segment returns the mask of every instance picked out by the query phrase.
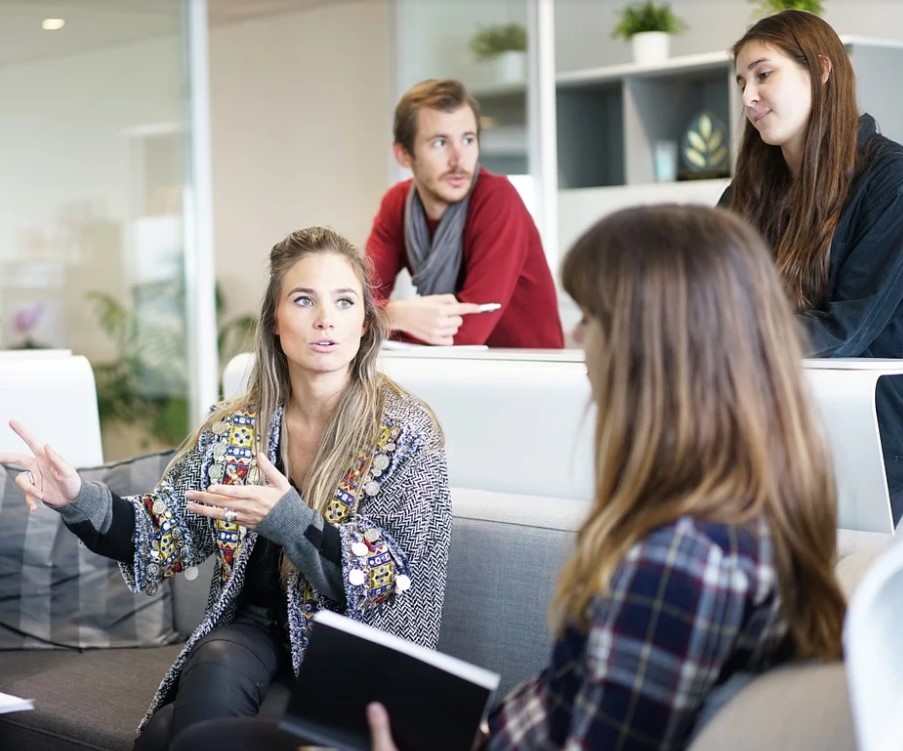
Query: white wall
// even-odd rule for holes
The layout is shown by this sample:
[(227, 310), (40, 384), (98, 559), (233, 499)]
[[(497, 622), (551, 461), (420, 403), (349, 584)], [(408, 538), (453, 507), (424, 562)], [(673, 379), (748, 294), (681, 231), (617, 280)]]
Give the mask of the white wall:
[(71, 348), (90, 357), (107, 355), (110, 345), (99, 333), (92, 309), (84, 301), (84, 293), (92, 288), (122, 294), (128, 258), (127, 225), (135, 192), (131, 128), (180, 120), (182, 113), (178, 39), (162, 37), (92, 52), (0, 67), (0, 308), (1, 346), (17, 344), (8, 315), (12, 307), (33, 300), (49, 300), (53, 308), (36, 332), (36, 338), (51, 345)]
[(406, 88), (425, 78), (459, 78), (473, 88), (494, 83), (495, 71), (490, 63), (476, 60), (469, 48), (469, 41), (481, 26), (514, 23), (527, 24), (527, 0), (396, 0), (400, 9), (401, 26), (400, 33), (402, 49), (396, 51), (400, 56), (402, 65), (401, 86)]
[(293, 230), (314, 224), (329, 224), (358, 244), (363, 244), (387, 182), (387, 158), (391, 143), (389, 0), (356, 0), (319, 6), (312, 9), (214, 28), (210, 35), (211, 106), (216, 274), (223, 286), (229, 312), (256, 312), (264, 289), (267, 258), (272, 245)]

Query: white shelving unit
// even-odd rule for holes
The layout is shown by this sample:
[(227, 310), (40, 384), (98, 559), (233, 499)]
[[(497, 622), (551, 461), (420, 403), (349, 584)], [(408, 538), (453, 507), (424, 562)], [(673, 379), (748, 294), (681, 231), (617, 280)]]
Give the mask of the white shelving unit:
[(475, 87), (470, 91), (480, 103), (482, 124), (481, 143), (481, 163), (493, 172), (512, 174), (529, 174), (527, 117), (526, 110), (526, 83), (522, 81)]
[[(691, 118), (704, 109), (713, 112), (726, 126), (732, 163), (745, 123), (732, 63), (726, 51), (676, 57), (654, 66), (629, 64), (576, 71), (557, 76), (558, 184), (559, 250), (563, 250), (600, 216), (626, 206), (643, 203), (692, 202), (714, 205), (729, 182), (729, 175), (713, 179), (655, 183), (653, 178), (652, 143), (659, 138), (680, 141)], [(860, 111), (874, 115), (884, 135), (903, 142), (903, 101), (896, 95), (895, 71), (903, 65), (903, 43), (858, 37), (842, 37), (856, 72)]]
[(672, 58), (659, 66), (622, 65), (563, 74), (557, 78), (557, 100), (559, 189), (645, 184), (653, 182), (652, 143), (660, 139), (680, 141), (691, 119), (702, 110), (712, 111), (728, 128), (728, 140), (731, 147), (736, 141), (740, 118), (730, 114), (741, 112), (731, 62), (725, 52)]

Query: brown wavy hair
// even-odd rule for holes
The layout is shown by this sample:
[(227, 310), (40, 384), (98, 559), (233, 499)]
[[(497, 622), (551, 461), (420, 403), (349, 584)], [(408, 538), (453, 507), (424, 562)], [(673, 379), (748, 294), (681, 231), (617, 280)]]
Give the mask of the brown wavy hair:
[[(816, 15), (802, 11), (789, 10), (765, 17), (752, 26), (733, 46), (731, 51), (734, 61), (748, 41), (756, 41), (770, 45), (791, 59), (810, 76), (812, 104), (799, 175), (793, 179), (778, 146), (767, 145), (747, 119), (737, 157), (729, 207), (751, 222), (764, 236), (772, 248), (774, 260), (791, 303), (798, 312), (820, 307), (823, 303), (828, 283), (830, 245), (855, 173), (858, 123), (855, 77), (848, 55), (832, 26)], [(831, 63), (827, 81), (822, 81), (824, 60)]]
[(480, 108), (478, 102), (461, 82), (454, 79), (427, 79), (415, 85), (404, 94), (395, 109), (394, 124), (394, 142), (401, 145), (409, 155), (413, 156), (420, 111), (425, 108), (434, 109), (448, 113), (453, 112), (466, 105), (472, 109), (477, 126), (477, 137), (480, 133)]
[(726, 210), (667, 205), (623, 210), (604, 218), (578, 239), (563, 261), (563, 287), (583, 310), (592, 342), (586, 361), (596, 406), (595, 493), (589, 517), (579, 533), (576, 549), (561, 575), (550, 615), (558, 631), (571, 619), (584, 626), (590, 599), (607, 591), (611, 577), (630, 549), (653, 530), (685, 516), (740, 526), (764, 517), (773, 538), (782, 603), (799, 656), (838, 658), (845, 604), (833, 572), (836, 541), (836, 500), (830, 455), (804, 385), (801, 348), (793, 316), (762, 238), (749, 225)]

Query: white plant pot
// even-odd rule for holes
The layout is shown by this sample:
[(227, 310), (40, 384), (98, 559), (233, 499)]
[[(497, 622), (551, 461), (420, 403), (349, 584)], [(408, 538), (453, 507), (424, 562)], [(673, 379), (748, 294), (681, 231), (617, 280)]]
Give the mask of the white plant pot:
[(651, 32), (642, 32), (632, 35), (631, 40), (634, 60), (637, 64), (648, 65), (659, 63), (667, 59), (670, 51), (670, 35), (666, 32), (655, 31)]
[(493, 59), (494, 71), (494, 80), (499, 83), (522, 83), (526, 81), (526, 52), (513, 50), (509, 50), (498, 55)]

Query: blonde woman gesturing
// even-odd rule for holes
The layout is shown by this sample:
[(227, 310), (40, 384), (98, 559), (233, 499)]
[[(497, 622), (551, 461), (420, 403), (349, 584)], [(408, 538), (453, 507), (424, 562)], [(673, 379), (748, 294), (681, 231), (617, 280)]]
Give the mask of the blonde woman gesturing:
[(436, 646), (444, 594), (451, 516), (443, 437), (431, 410), (376, 370), (376, 359), (385, 331), (379, 308), (374, 303), (362, 254), (333, 230), (314, 227), (292, 233), (271, 250), (269, 282), (259, 320), (254, 368), (246, 394), (218, 406), (174, 458), (157, 487), (142, 496), (119, 498), (98, 482), (83, 482), (74, 468), (15, 421), (12, 426), (32, 453), (0, 455), (0, 462), (17, 464), (25, 470), (16, 480), (33, 509), (40, 502), (59, 511), (67, 525), (92, 549), (119, 561), (126, 580), (134, 590), (152, 592), (164, 578), (180, 573), (191, 575), (211, 555), (216, 563), (205, 616), (159, 687), (141, 727), (135, 750), (166, 749), (178, 732), (213, 718), (256, 715), (273, 683), (290, 678), (302, 661), (312, 615), (321, 608), (335, 610), (430, 647)]

